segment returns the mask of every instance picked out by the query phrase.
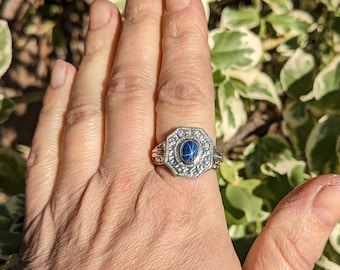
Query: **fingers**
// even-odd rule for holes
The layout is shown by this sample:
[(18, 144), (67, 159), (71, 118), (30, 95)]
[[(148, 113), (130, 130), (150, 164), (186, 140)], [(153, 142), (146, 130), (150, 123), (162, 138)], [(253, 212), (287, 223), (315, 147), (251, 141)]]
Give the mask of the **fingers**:
[[(149, 170), (153, 168), (150, 163), (149, 157), (154, 131), (154, 97), (157, 84), (160, 56), (160, 26), (163, 8), (161, 0), (129, 0), (127, 4), (125, 12), (125, 19), (113, 67), (112, 77), (106, 98), (106, 136), (105, 151), (102, 170), (110, 171), (119, 168), (121, 172), (128, 166), (131, 173), (134, 168), (140, 174), (144, 173), (140, 170)], [(130, 169), (132, 161), (134, 166)], [(126, 160), (130, 157), (132, 160)]]
[(60, 159), (60, 144), (63, 128), (62, 130), (64, 115), (66, 110), (71, 89), (75, 74), (75, 67), (62, 61), (57, 61), (52, 71), (51, 82), (45, 96), (39, 120), (33, 141), (31, 153), (27, 165), (28, 169), (26, 191), (26, 222), (35, 217), (47, 203), (50, 198), (56, 179), (58, 175)]
[(163, 34), (162, 41), (162, 64), (160, 73), (159, 92), (158, 101), (156, 105), (157, 119), (157, 126), (156, 135), (158, 143), (165, 139), (167, 134), (180, 126), (199, 127), (204, 128), (213, 139), (215, 135), (214, 129), (215, 129), (214, 91), (211, 72), (210, 57), (209, 49), (207, 41), (207, 24), (203, 7), (200, 0), (182, 1), (168, 0), (166, 3), (166, 9), (163, 20), (162, 29)]
[(320, 256), (323, 250), (324, 245), (335, 226), (340, 219), (340, 176), (326, 175), (312, 180), (294, 191), (281, 202), (273, 213), (271, 217), (263, 231), (255, 242), (249, 253), (244, 265), (244, 269), (259, 269), (263, 270), (268, 269), (312, 269), (316, 261)]
[(107, 79), (110, 73), (117, 42), (119, 38), (120, 30), (120, 18), (119, 13), (115, 6), (108, 1), (104, 0), (96, 0), (91, 7), (89, 27), (85, 44), (85, 54), (81, 63), (75, 84), (71, 94), (70, 103), (66, 117), (65, 130), (63, 141), (63, 153), (62, 174), (60, 186), (68, 191), (72, 185), (77, 188), (70, 190), (81, 190), (81, 185), (95, 173), (98, 168), (102, 153), (104, 136), (103, 127), (103, 99), (107, 86)]

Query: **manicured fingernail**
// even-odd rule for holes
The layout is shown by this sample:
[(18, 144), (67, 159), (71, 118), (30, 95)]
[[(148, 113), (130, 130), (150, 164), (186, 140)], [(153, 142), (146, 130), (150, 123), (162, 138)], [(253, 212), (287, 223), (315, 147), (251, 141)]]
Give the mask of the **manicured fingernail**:
[(67, 69), (67, 63), (61, 60), (57, 60), (52, 71), (51, 78), (50, 86), (53, 88), (57, 88), (62, 86), (65, 82)]
[(324, 224), (330, 226), (334, 226), (340, 219), (340, 177), (335, 175), (329, 177), (329, 181), (327, 185), (322, 187), (318, 194), (316, 196), (313, 203), (313, 212), (316, 217)]
[(110, 20), (111, 16), (112, 16), (110, 3), (106, 0), (96, 0), (91, 7), (90, 14), (89, 30), (95, 30), (105, 26)]
[(176, 12), (184, 9), (190, 5), (191, 0), (166, 0), (166, 9), (171, 12)]

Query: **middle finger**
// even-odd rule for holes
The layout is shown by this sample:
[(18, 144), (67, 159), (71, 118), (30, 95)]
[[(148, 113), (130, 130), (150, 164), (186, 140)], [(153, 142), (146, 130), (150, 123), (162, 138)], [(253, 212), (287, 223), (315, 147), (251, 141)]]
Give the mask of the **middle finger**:
[(144, 158), (149, 154), (154, 132), (154, 97), (157, 84), (160, 56), (160, 27), (163, 7), (162, 1), (158, 0), (129, 0), (127, 4), (125, 12), (125, 19), (114, 63), (111, 82), (106, 99), (106, 139), (102, 170), (105, 174), (119, 167), (120, 171), (124, 171), (124, 166), (131, 164), (126, 161), (126, 154), (135, 156), (134, 168), (140, 173), (141, 168), (148, 170), (152, 168), (150, 161)]

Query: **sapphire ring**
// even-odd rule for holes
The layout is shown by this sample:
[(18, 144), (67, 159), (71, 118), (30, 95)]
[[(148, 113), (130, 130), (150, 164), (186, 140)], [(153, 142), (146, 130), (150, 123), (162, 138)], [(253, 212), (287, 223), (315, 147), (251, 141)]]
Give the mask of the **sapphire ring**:
[(210, 169), (217, 169), (222, 162), (223, 158), (221, 153), (214, 145), (212, 140), (204, 130), (200, 128), (180, 127), (167, 136), (166, 140), (155, 147), (152, 152), (152, 156), (153, 162), (157, 165), (166, 165), (175, 176), (193, 178), (197, 178)]

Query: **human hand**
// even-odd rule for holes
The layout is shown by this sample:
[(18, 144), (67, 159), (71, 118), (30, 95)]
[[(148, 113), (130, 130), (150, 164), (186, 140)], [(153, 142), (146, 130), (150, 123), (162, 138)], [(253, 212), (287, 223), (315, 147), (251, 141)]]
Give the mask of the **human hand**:
[[(211, 169), (197, 180), (174, 177), (163, 165), (155, 167), (151, 159), (151, 150), (178, 126), (201, 127), (214, 139), (214, 90), (211, 73), (205, 15), (199, 0), (167, 0), (129, 0), (123, 25), (116, 7), (104, 0), (96, 0), (91, 9), (85, 54), (78, 71), (71, 65), (58, 60), (53, 71), (50, 87), (47, 91), (29, 159), (26, 198), (25, 236), (22, 261), (24, 269), (224, 269), (242, 269), (229, 237), (215, 173)], [(244, 269), (311, 269), (332, 229), (340, 218), (339, 202), (340, 177), (322, 176), (297, 189), (280, 204), (249, 253)]]

